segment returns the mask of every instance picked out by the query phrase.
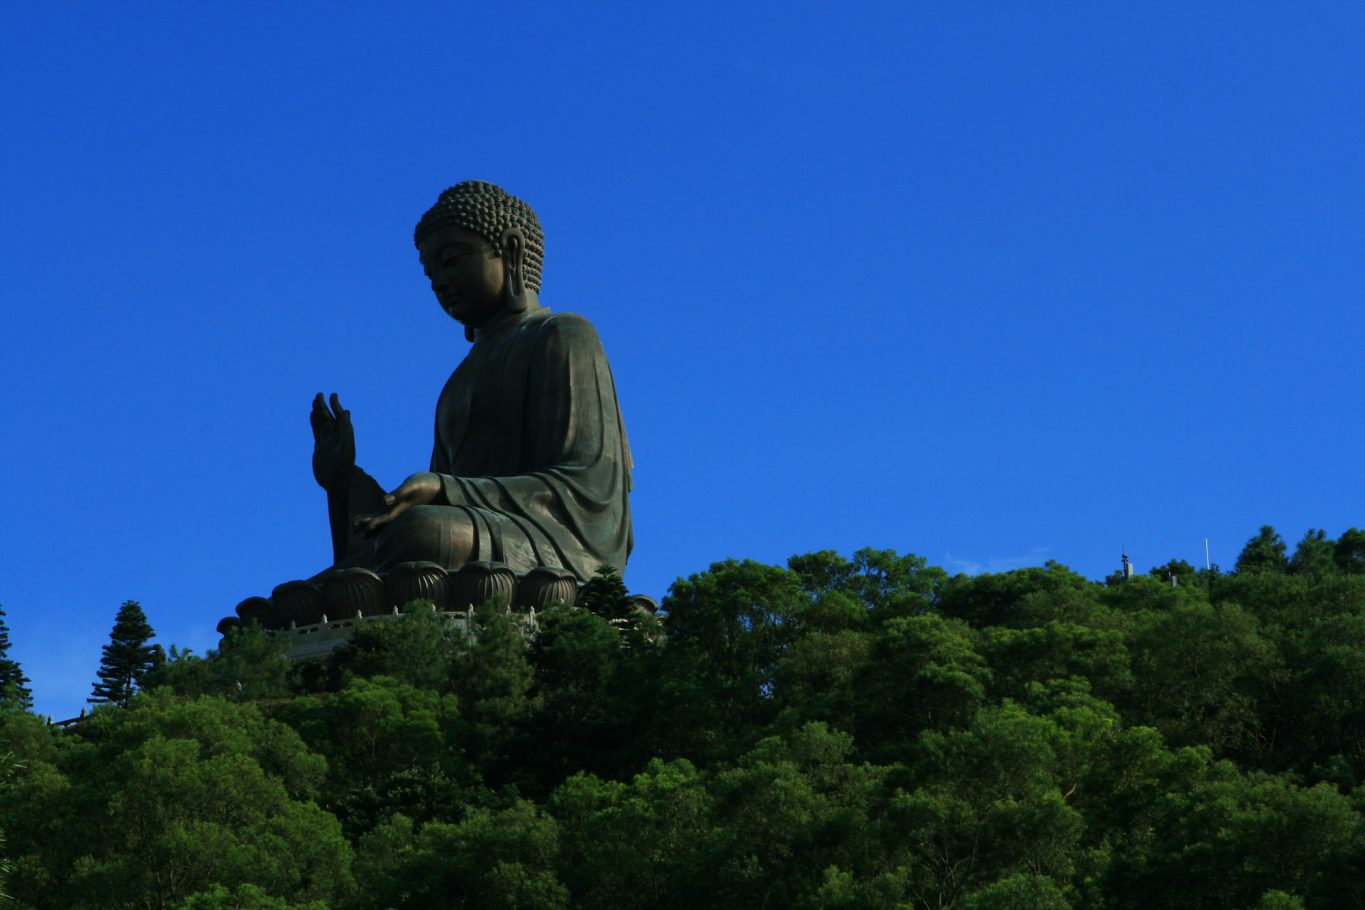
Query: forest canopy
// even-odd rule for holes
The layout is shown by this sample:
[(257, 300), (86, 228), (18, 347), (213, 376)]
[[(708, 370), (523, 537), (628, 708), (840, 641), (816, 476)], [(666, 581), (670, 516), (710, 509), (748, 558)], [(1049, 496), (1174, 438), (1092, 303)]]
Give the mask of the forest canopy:
[(999, 574), (951, 575), (916, 556), (875, 550), (797, 555), (784, 567), (729, 560), (674, 583), (657, 620), (631, 612), (619, 579), (599, 577), (577, 606), (541, 612), (533, 638), (499, 605), (485, 605), (465, 632), (417, 601), (401, 621), (369, 624), (325, 662), (293, 666), (269, 632), (240, 628), (204, 658), (175, 650), (149, 672), (125, 708), (109, 703), (64, 732), (11, 703), (0, 715), (0, 815), (7, 890), (20, 908), (144, 907), (165, 910), (446, 907), (1143, 908), (1365, 907), (1365, 535), (1353, 530), (1334, 541), (1311, 531), (1293, 552), (1267, 527), (1227, 574), (1174, 561), (1132, 578), (1092, 582), (1056, 563)]

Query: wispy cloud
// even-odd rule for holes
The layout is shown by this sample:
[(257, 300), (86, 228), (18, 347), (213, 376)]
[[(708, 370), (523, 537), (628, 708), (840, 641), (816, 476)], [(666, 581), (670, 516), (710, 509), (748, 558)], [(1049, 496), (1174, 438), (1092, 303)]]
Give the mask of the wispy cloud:
[(1009, 571), (1025, 567), (1040, 565), (1045, 561), (1051, 548), (1044, 546), (1039, 546), (1031, 549), (1027, 554), (1014, 556), (998, 556), (988, 557), (983, 560), (956, 557), (946, 551), (943, 560), (943, 567), (951, 571), (974, 575)]

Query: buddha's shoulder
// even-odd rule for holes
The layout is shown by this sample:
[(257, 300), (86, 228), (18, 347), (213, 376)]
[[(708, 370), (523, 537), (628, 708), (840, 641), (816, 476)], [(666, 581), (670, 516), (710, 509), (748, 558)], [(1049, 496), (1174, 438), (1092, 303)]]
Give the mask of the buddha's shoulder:
[(538, 333), (568, 340), (578, 340), (599, 344), (597, 331), (589, 320), (579, 314), (566, 312), (549, 312), (539, 320)]

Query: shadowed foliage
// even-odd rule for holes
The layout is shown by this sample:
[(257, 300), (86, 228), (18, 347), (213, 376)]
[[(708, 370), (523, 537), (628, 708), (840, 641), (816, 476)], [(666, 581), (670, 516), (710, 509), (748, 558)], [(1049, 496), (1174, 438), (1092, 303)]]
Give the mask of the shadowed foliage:
[(1171, 561), (1145, 575), (1094, 583), (1055, 563), (998, 574), (952, 576), (914, 556), (875, 550), (794, 556), (785, 568), (732, 559), (676, 582), (656, 619), (634, 610), (618, 577), (601, 573), (576, 606), (541, 611), (534, 636), (502, 605), (481, 607), (465, 631), (416, 601), (401, 619), (362, 626), (351, 644), (318, 665), (290, 666), (280, 641), (257, 629), (234, 630), (206, 657), (175, 651), (130, 694), (63, 733), (21, 709), (0, 710), (0, 875), (19, 908), (145, 907), (160, 910), (380, 910), (412, 908), (1009, 908), (1344, 908), (1365, 906), (1365, 580), (1359, 569), (1360, 532), (1307, 534), (1291, 556), (1273, 528), (1263, 528), (1229, 575)]

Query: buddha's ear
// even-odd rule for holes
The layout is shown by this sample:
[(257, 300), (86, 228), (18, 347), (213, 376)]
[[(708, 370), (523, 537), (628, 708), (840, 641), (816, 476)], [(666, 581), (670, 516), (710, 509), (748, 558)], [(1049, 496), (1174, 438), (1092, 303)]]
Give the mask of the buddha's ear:
[(520, 228), (512, 226), (503, 231), (499, 239), (499, 246), (506, 263), (506, 272), (512, 297), (519, 300), (524, 299), (526, 291), (524, 266), (526, 245), (524, 234)]

